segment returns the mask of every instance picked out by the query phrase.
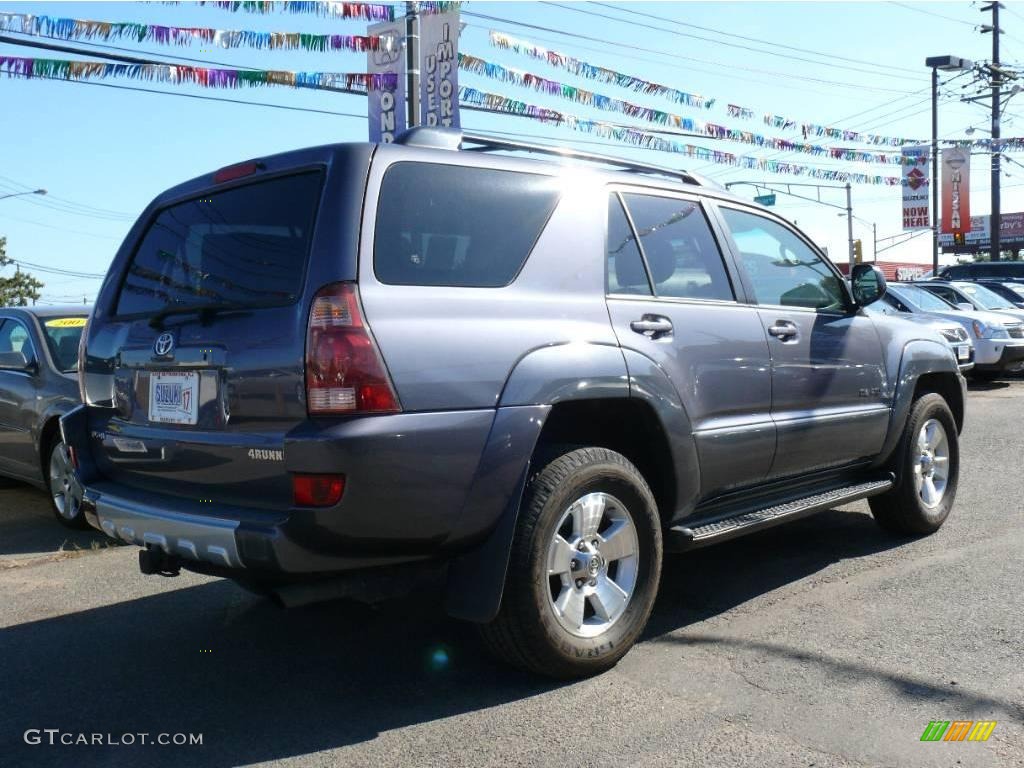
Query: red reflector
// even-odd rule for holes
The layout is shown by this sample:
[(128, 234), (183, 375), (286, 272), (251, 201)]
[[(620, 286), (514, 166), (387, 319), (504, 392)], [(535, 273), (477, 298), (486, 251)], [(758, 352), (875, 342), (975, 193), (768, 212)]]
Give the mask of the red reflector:
[(294, 474), (293, 479), (293, 494), (295, 506), (319, 507), (332, 506), (338, 503), (342, 497), (345, 485), (344, 475), (322, 474)]
[(261, 168), (261, 164), (256, 161), (249, 161), (222, 168), (215, 172), (213, 179), (214, 183), (218, 184), (251, 175)]
[(75, 447), (68, 445), (67, 448), (71, 464), (74, 469), (77, 470), (79, 469), (77, 453)]

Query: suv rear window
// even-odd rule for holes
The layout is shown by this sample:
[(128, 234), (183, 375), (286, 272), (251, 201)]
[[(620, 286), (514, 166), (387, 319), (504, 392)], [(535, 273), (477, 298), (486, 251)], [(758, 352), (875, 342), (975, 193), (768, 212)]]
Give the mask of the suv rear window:
[(254, 183), (206, 195), (163, 209), (149, 228), (134, 255), (117, 302), (116, 315), (152, 314), (166, 307), (222, 303), (237, 306), (277, 306), (295, 303), (301, 290), (321, 188), (321, 172), (308, 172)]
[(378, 206), (374, 250), (374, 267), (377, 278), (385, 284), (430, 286), (497, 287), (508, 285), (519, 272), (544, 227), (558, 199), (557, 179), (543, 175), (451, 165), (403, 162), (394, 164), (384, 176)]

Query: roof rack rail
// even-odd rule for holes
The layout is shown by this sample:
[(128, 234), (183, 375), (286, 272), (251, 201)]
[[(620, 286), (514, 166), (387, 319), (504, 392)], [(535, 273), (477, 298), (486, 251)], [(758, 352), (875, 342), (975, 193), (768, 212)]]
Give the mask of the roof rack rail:
[(468, 151), (521, 151), (609, 165), (629, 172), (662, 176), (699, 186), (719, 186), (701, 177), (683, 170), (647, 164), (616, 157), (579, 151), (554, 145), (530, 143), (494, 137), (486, 134), (468, 133), (448, 128), (415, 127), (406, 131), (395, 139), (397, 144), (446, 149), (464, 149)]
[[(485, 134), (462, 133), (462, 147), (472, 151), (486, 151), (503, 150), (528, 152), (609, 165), (630, 172), (664, 176), (690, 184), (702, 186), (702, 179), (684, 170), (668, 168), (595, 153), (583, 152), (558, 146), (523, 142), (492, 137)], [(468, 148), (464, 146), (468, 143), (476, 146)]]

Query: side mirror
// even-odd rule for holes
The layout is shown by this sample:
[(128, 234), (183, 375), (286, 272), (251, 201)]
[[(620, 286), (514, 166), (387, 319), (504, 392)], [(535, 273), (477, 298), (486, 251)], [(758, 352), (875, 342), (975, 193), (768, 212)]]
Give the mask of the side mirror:
[(975, 307), (971, 303), (967, 302), (958, 302), (956, 305), (959, 309), (967, 312), (974, 311)]
[(0, 370), (31, 372), (35, 372), (36, 368), (36, 363), (27, 359), (22, 351), (13, 351), (11, 352), (0, 352)]
[(873, 264), (856, 264), (853, 269), (851, 277), (851, 286), (855, 302), (862, 307), (873, 303), (881, 298), (887, 290), (886, 280), (881, 270)]

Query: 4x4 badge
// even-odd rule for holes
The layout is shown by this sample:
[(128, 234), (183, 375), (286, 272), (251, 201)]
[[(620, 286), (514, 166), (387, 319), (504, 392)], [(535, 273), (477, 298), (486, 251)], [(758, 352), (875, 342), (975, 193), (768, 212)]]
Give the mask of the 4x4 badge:
[(158, 336), (154, 343), (154, 352), (157, 356), (164, 357), (169, 356), (173, 351), (175, 342), (173, 334), (169, 332), (164, 332)]

